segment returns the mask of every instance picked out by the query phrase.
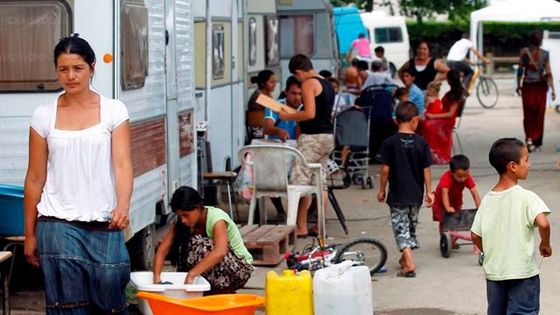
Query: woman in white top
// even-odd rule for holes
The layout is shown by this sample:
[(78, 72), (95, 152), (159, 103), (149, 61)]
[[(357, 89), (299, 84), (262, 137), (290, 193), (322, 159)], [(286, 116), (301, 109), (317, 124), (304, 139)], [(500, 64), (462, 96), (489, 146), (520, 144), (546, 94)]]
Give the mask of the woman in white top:
[(51, 103), (38, 107), (32, 116), (29, 143), (29, 163), (25, 184), (24, 202), (25, 214), (25, 256), (29, 263), (42, 268), (44, 276), (47, 314), (127, 314), (124, 290), (130, 278), (129, 259), (122, 232), (129, 224), (128, 212), (133, 180), (130, 150), (130, 134), (127, 110), (123, 103), (104, 97), (91, 89), (90, 82), (94, 72), (95, 55), (90, 45), (77, 35), (61, 39), (54, 49), (54, 62), (58, 80), (64, 92)]

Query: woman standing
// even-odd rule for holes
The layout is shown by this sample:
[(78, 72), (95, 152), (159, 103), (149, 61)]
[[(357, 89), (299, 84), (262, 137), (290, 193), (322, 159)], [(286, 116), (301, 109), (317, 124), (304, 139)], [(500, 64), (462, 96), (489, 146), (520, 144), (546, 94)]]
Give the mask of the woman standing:
[(417, 44), (415, 57), (406, 62), (399, 70), (399, 76), (402, 81), (402, 71), (408, 68), (415, 79), (414, 83), (424, 92), (427, 88), (428, 83), (435, 81), (440, 81), (444, 80), (449, 69), (443, 60), (434, 58), (431, 57), (431, 50), (427, 41), (423, 40)]
[(45, 286), (47, 314), (127, 314), (124, 289), (129, 281), (130, 273), (129, 259), (122, 232), (129, 224), (129, 206), (133, 183), (132, 166), (130, 152), (130, 135), (127, 109), (122, 102), (106, 98), (94, 91), (89, 85), (94, 73), (95, 55), (90, 45), (76, 34), (60, 40), (54, 50), (54, 63), (58, 80), (64, 91), (51, 103), (38, 107), (32, 116), (29, 141), (29, 163), (25, 183), (24, 199), (25, 217), (25, 256), (29, 263), (42, 268)]
[(532, 33), (529, 38), (529, 46), (521, 50), (517, 78), (517, 92), (521, 94), (522, 98), (524, 119), (523, 122), (527, 147), (529, 152), (540, 151), (543, 143), (544, 127), (544, 119), (546, 106), (547, 92), (550, 86), (553, 100), (556, 98), (550, 66), (549, 55), (547, 51), (540, 49), (541, 41), (541, 37), (539, 33)]
[(450, 89), (444, 96), (442, 100), (442, 108), (440, 113), (425, 113), (425, 119), (421, 121), (420, 127), (418, 130), (419, 134), (427, 141), (431, 151), (434, 164), (448, 164), (451, 158), (452, 146), (453, 146), (452, 137), (452, 132), (455, 125), (455, 122), (461, 108), (464, 104), (464, 100), (465, 91), (461, 79), (461, 75), (458, 70), (454, 69), (447, 72), (447, 79)]

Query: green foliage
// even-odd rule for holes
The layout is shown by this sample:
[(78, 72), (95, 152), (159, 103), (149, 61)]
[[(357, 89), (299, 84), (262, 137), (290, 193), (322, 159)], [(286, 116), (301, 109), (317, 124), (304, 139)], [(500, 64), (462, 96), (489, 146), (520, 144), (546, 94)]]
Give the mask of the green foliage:
[(421, 23), (425, 18), (429, 18), (437, 14), (448, 14), (450, 20), (454, 21), (461, 20), (467, 20), (471, 12), (485, 6), (486, 4), (486, 0), (400, 0), (401, 11), (403, 15), (416, 18), (417, 22)]
[(430, 21), (426, 21), (421, 23), (408, 21), (407, 25), (411, 47), (413, 49), (420, 40), (426, 40), (430, 43), (433, 57), (442, 57), (446, 55), (448, 50), (455, 41), (461, 38), (462, 34), (468, 31), (469, 27), (468, 22), (464, 21), (451, 22), (451, 21), (442, 22)]

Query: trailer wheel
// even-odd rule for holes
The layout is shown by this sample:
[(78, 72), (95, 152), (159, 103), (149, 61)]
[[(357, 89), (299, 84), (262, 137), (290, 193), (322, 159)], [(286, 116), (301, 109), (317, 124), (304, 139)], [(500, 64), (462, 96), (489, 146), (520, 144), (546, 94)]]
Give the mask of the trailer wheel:
[(131, 271), (140, 271), (151, 270), (153, 262), (155, 247), (155, 224), (150, 224), (150, 225), (136, 233), (126, 244), (130, 257)]
[(445, 258), (449, 258), (451, 253), (451, 236), (447, 233), (445, 232), (441, 235), (440, 240), (440, 248), (441, 256)]

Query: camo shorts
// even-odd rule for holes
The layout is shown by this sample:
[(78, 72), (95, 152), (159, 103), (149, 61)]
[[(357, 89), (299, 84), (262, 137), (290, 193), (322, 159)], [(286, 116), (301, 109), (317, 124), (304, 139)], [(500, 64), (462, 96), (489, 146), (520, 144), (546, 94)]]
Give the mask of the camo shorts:
[(420, 206), (413, 206), (395, 207), (391, 206), (390, 209), (391, 221), (392, 227), (397, 245), (400, 251), (408, 247), (412, 249), (420, 248), (416, 237), (416, 228), (418, 221), (418, 217)]
[[(322, 174), (323, 190), (327, 190), (327, 183), (326, 179), (327, 169), (327, 165), (329, 160), (329, 156), (334, 148), (334, 139), (332, 134), (302, 134), (299, 138), (297, 144), (297, 148), (302, 154), (304, 156), (307, 163), (320, 163), (322, 167)], [(295, 185), (310, 185), (313, 181), (313, 172), (298, 165), (297, 164), (293, 167), (290, 179), (291, 183)]]

